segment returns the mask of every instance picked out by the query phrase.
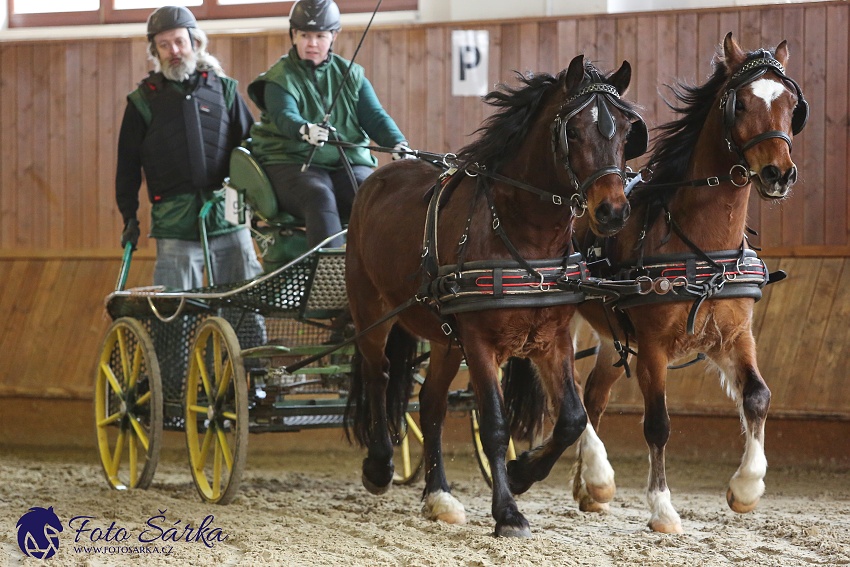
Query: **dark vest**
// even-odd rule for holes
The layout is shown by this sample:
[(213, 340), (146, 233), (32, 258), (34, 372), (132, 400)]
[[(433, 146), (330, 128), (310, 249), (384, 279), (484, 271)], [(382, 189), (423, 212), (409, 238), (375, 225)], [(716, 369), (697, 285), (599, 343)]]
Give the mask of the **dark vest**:
[(183, 93), (159, 73), (151, 73), (140, 85), (140, 90), (150, 108), (151, 119), (142, 148), (142, 161), (151, 201), (156, 202), (173, 195), (215, 190), (220, 188), (227, 173), (229, 158), (227, 135), (230, 121), (221, 80), (213, 72), (199, 72), (195, 89)]

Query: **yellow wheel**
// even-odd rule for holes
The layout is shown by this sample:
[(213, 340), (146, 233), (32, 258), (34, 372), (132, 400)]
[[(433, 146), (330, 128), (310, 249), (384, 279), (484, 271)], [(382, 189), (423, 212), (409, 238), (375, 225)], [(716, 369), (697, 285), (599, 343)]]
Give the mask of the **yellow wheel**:
[[(489, 462), (484, 452), (482, 442), (480, 436), (480, 431), (478, 415), (478, 410), (472, 409), (470, 415), (470, 420), (475, 456), (483, 476), (488, 485), (492, 488), (492, 477)], [(510, 438), (506, 456), (506, 461), (516, 460), (516, 451), (512, 438)]]
[(192, 477), (200, 495), (206, 502), (228, 504), (236, 495), (247, 455), (248, 423), (247, 382), (239, 345), (235, 332), (225, 319), (211, 316), (200, 325), (190, 355), (185, 394), (185, 429)]
[(392, 484), (403, 485), (411, 484), (420, 478), (423, 469), (423, 460), (424, 456), (423, 435), (418, 425), (410, 413), (405, 413), (405, 433), (398, 446), (394, 460), (396, 466)]
[(126, 317), (117, 319), (110, 327), (102, 344), (95, 380), (95, 419), (98, 448), (103, 471), (110, 486), (116, 489), (138, 488), (145, 489), (150, 486), (158, 462), (162, 439), (163, 407), (160, 369), (149, 333), (138, 320)]

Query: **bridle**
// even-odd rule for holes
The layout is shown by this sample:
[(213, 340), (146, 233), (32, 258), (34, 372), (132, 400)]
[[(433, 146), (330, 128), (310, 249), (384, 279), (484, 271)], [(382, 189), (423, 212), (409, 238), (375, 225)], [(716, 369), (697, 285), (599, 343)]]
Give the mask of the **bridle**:
[(763, 141), (773, 138), (779, 138), (786, 142), (790, 152), (793, 146), (791, 138), (784, 131), (770, 130), (755, 136), (739, 147), (732, 137), (732, 131), (735, 121), (735, 109), (738, 90), (751, 83), (769, 72), (775, 73), (781, 80), (792, 88), (796, 95), (798, 100), (792, 115), (792, 134), (796, 135), (802, 130), (808, 120), (809, 112), (809, 106), (803, 95), (799, 85), (792, 79), (786, 75), (783, 65), (771, 55), (769, 51), (761, 49), (741, 66), (730, 78), (727, 84), (725, 93), (721, 96), (719, 107), (723, 113), (724, 135), (728, 149), (737, 155), (741, 166), (750, 171), (744, 152)]
[(610, 140), (616, 132), (616, 125), (608, 105), (612, 105), (619, 109), (632, 119), (632, 126), (626, 141), (624, 155), (627, 161), (645, 153), (648, 143), (648, 134), (647, 127), (641, 116), (621, 101), (619, 92), (614, 86), (603, 81), (598, 71), (586, 68), (584, 86), (560, 106), (551, 127), (553, 155), (557, 166), (561, 155), (561, 161), (575, 190), (570, 199), (571, 206), (574, 216), (582, 217), (587, 208), (587, 190), (599, 179), (608, 175), (618, 175), (626, 184), (626, 171), (616, 165), (604, 166), (580, 182), (570, 163), (569, 141), (567, 135), (567, 126), (570, 119), (593, 103), (597, 106), (597, 127), (603, 136)]

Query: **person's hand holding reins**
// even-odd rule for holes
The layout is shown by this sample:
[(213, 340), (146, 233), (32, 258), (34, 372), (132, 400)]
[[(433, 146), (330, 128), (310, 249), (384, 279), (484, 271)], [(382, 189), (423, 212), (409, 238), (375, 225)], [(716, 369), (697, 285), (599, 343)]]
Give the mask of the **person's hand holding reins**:
[(303, 140), (316, 147), (321, 147), (329, 138), (330, 131), (335, 129), (332, 128), (334, 127), (310, 123), (306, 123), (299, 128), (299, 131)]

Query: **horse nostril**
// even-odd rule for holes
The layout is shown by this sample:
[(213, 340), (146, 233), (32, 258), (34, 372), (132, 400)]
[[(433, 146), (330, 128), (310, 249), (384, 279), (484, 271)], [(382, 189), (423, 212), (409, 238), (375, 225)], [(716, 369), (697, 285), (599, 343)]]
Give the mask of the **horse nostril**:
[(598, 223), (603, 225), (609, 223), (613, 216), (613, 210), (611, 205), (607, 203), (602, 203), (596, 208), (595, 213), (595, 217)]
[(783, 177), (783, 184), (789, 186), (795, 184), (797, 177), (797, 169), (795, 165), (791, 165), (793, 166), (787, 171)]
[(773, 184), (780, 180), (780, 178), (782, 175), (781, 171), (776, 166), (772, 165), (768, 165), (763, 167), (760, 174), (761, 179), (767, 184)]

